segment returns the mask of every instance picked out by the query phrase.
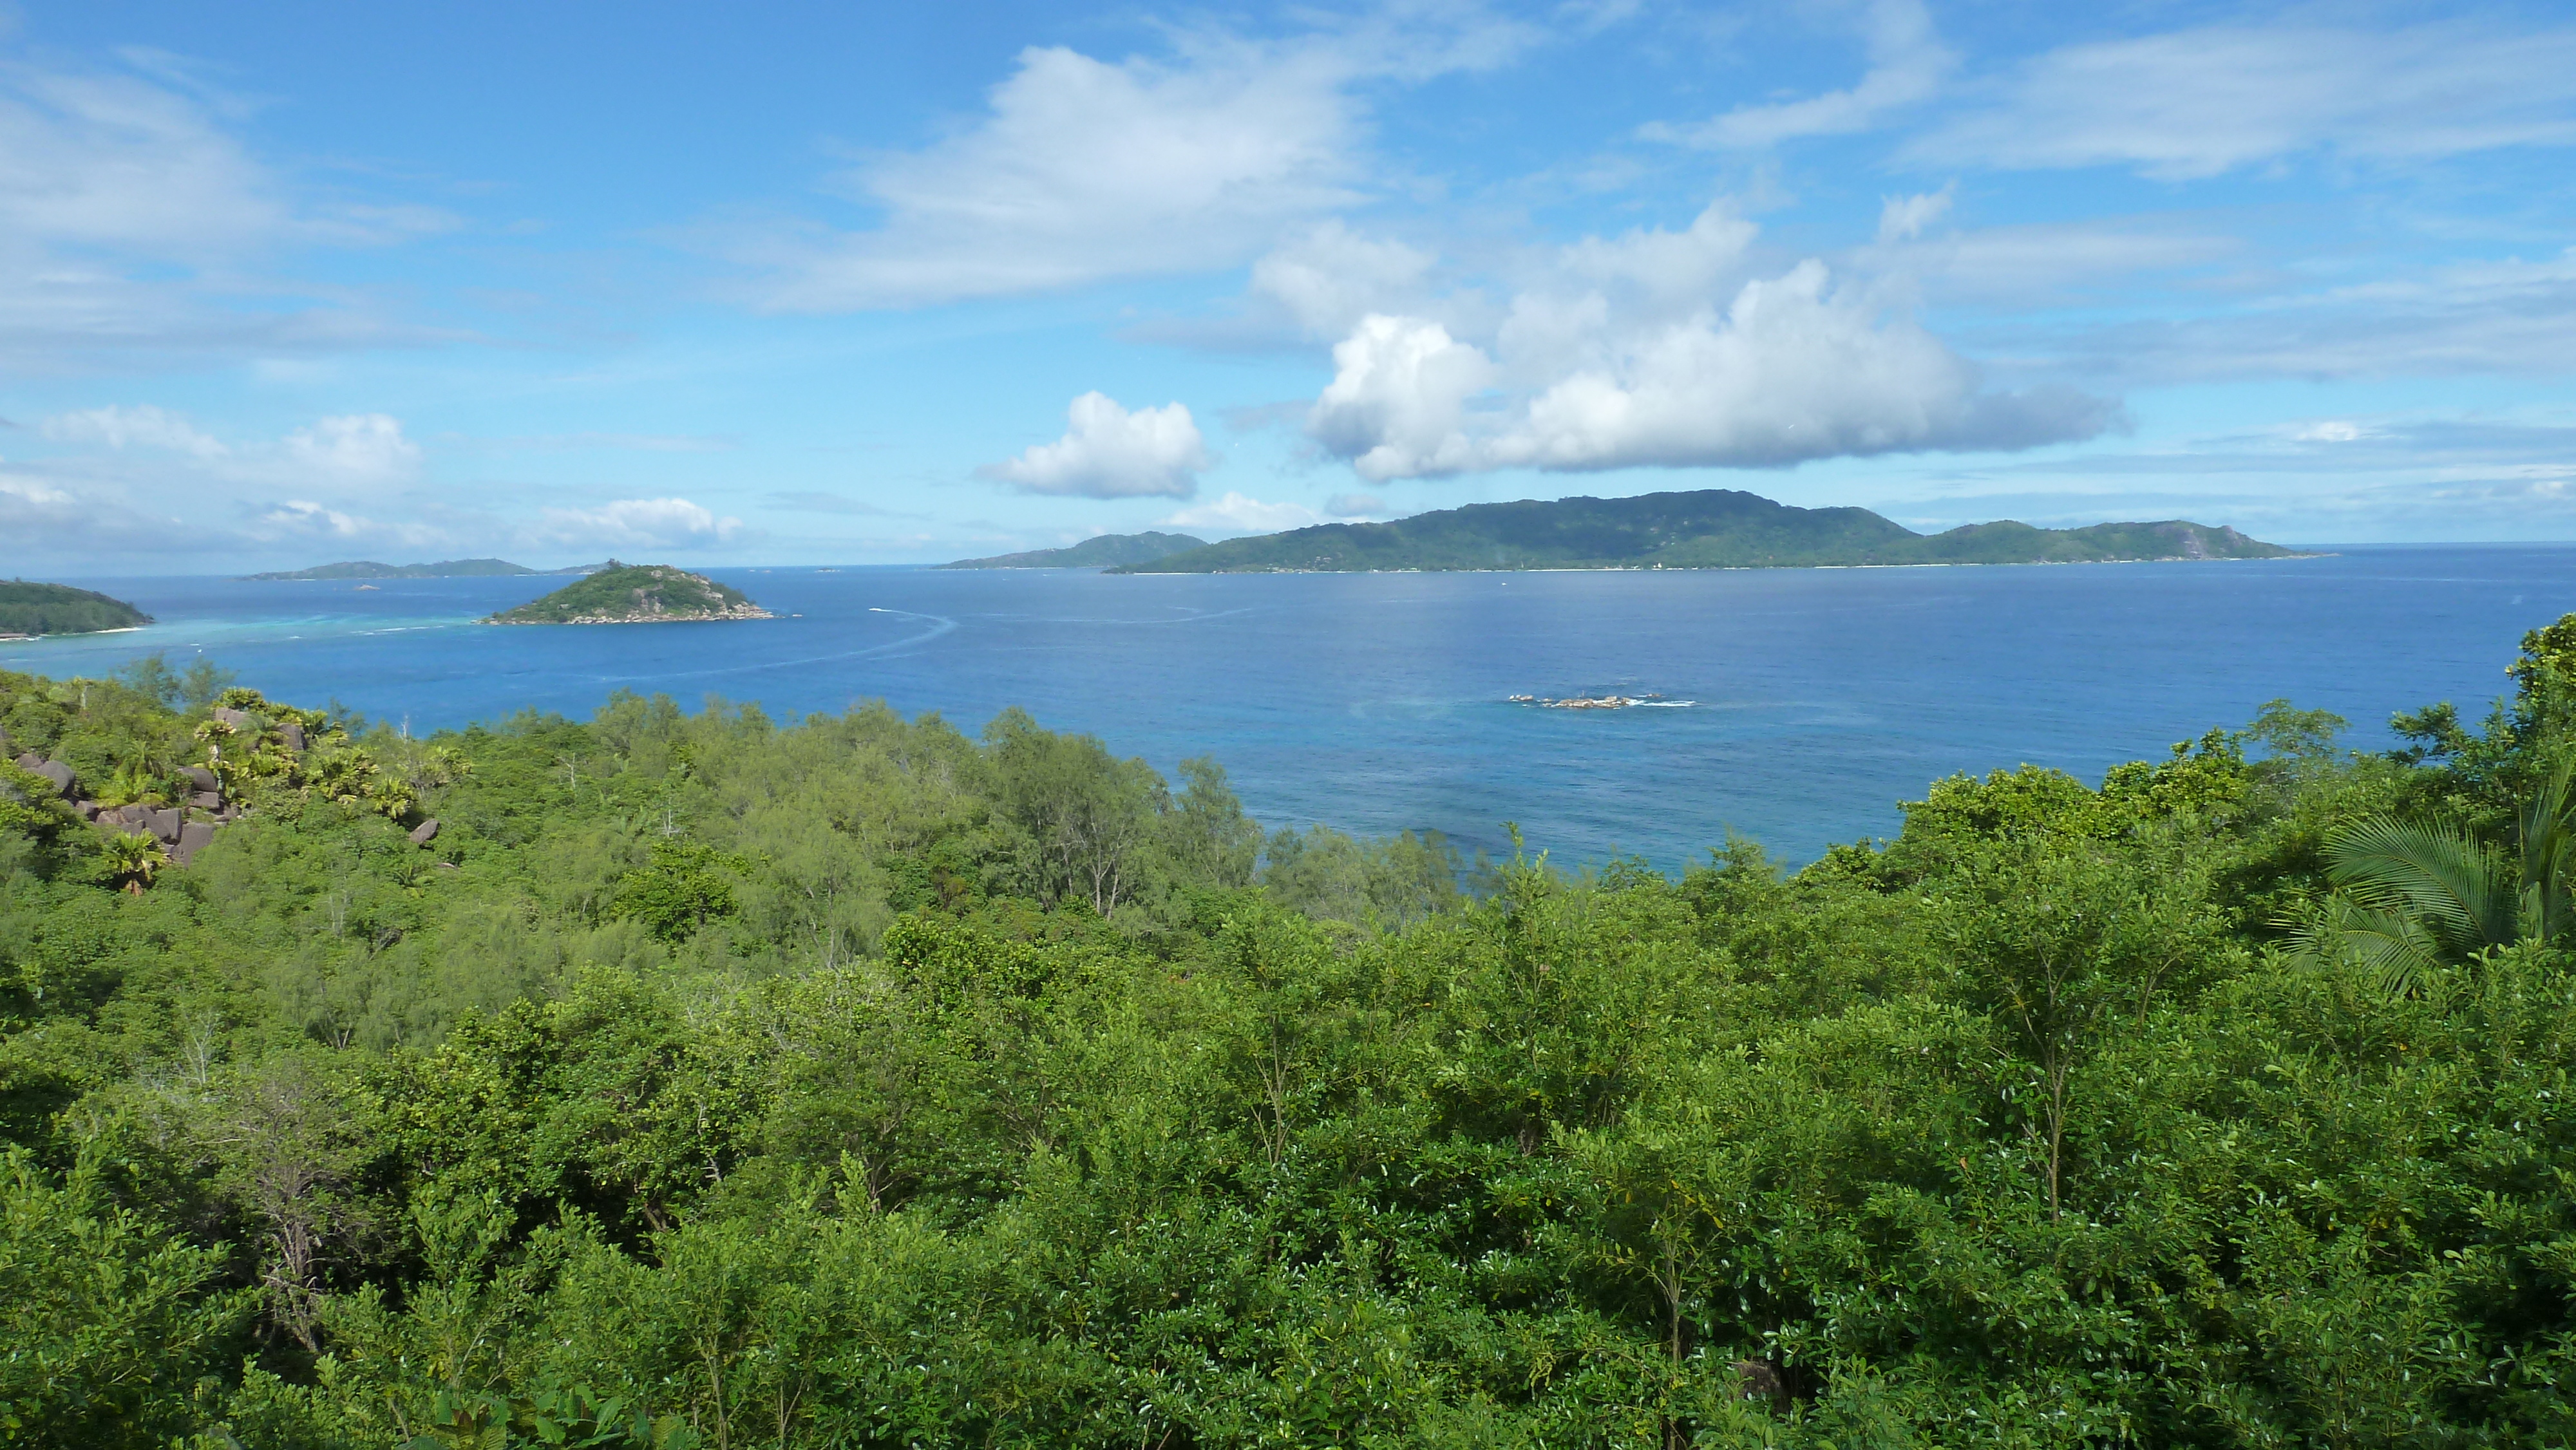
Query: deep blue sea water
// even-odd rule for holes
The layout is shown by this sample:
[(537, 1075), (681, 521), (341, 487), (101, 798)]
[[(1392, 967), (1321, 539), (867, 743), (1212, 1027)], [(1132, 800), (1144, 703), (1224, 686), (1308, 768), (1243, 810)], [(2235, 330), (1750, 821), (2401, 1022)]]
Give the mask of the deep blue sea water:
[[(1898, 802), (1945, 774), (2038, 762), (2087, 775), (2219, 725), (2239, 726), (2275, 696), (2347, 715), (2356, 747), (2386, 746), (2389, 713), (2448, 698), (2474, 717), (2500, 692), (2521, 632), (2576, 609), (2576, 545), (2361, 549), (2309, 560), (2080, 566), (1398, 575), (1105, 576), (1085, 571), (712, 570), (782, 616), (772, 623), (492, 629), (469, 621), (558, 587), (560, 579), (385, 581), (376, 589), (192, 577), (76, 580), (138, 604), (160, 622), (134, 633), (0, 645), (0, 668), (98, 676), (143, 653), (205, 654), (280, 700), (345, 705), (420, 733), (535, 708), (584, 717), (616, 689), (756, 701), (783, 718), (880, 697), (907, 714), (933, 710), (971, 731), (1011, 703), (1169, 770), (1185, 755), (1214, 754), (1266, 825), (1320, 821), (1365, 834), (1432, 826), (1471, 848), (1499, 849), (1507, 820), (1562, 862), (1634, 854), (1677, 870), (1734, 827), (1796, 862), (1834, 841), (1893, 833)], [(1695, 702), (1687, 707), (1577, 713), (1514, 706), (1508, 695), (1616, 691)]]

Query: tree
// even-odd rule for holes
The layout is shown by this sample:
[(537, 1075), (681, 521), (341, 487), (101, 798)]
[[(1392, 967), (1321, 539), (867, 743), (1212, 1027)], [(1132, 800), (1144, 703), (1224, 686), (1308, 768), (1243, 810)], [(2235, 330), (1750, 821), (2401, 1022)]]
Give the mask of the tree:
[(148, 835), (119, 832), (108, 835), (100, 842), (97, 869), (108, 882), (131, 895), (140, 895), (151, 885), (160, 869), (172, 863), (159, 841)]
[(130, 662), (115, 672), (114, 678), (120, 683), (166, 708), (174, 706), (181, 700), (184, 687), (183, 677), (169, 667), (165, 652), (156, 652)]
[(308, 1051), (279, 1055), (227, 1082), (199, 1136), (202, 1147), (213, 1151), (217, 1188), (250, 1216), (263, 1234), (265, 1251), (259, 1274), (275, 1320), (310, 1353), (322, 1352), (317, 1327), (327, 1271), (335, 1258), (353, 1249), (373, 1216), (357, 1192), (360, 1170), (372, 1151), (332, 1062)]
[(1100, 916), (1109, 918), (1136, 887), (1140, 852), (1151, 840), (1168, 799), (1167, 785), (1142, 759), (1116, 760), (1095, 737), (1048, 733), (1016, 707), (996, 717), (985, 734), (996, 777), (996, 796), (1005, 814), (1027, 834), (1035, 851), (1039, 894), (1045, 900), (1082, 899)]
[(2205, 950), (2216, 926), (2195, 899), (2192, 879), (2165, 879), (2090, 843), (2025, 839), (1997, 844), (1967, 867), (1949, 904), (1943, 936), (1954, 955), (1957, 989), (2000, 1026), (2017, 1055), (2034, 1071), (2037, 1102), (2029, 1132), (2040, 1155), (2050, 1216), (2060, 1217), (2071, 1103), (2078, 1075), (2117, 1010), (2129, 1007), (2141, 1024), (2157, 990)]
[(191, 1245), (111, 1202), (95, 1168), (85, 1162), (60, 1181), (41, 1171), (23, 1149), (10, 1148), (0, 1158), (0, 1445), (167, 1446), (188, 1428), (188, 1395), (197, 1376), (213, 1368), (214, 1352), (249, 1308), (244, 1295), (218, 1290), (225, 1254), (220, 1247)]

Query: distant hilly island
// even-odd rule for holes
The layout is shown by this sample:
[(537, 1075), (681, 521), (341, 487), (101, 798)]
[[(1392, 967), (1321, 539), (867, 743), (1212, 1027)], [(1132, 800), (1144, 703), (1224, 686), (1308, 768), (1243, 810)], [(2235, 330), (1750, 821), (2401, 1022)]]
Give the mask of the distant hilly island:
[(770, 619), (774, 617), (736, 589), (703, 575), (665, 565), (625, 565), (611, 558), (600, 570), (527, 604), (488, 616), (483, 623), (507, 625), (667, 623)]
[[(1873, 566), (2301, 558), (2296, 551), (2249, 538), (2234, 529), (2177, 520), (2050, 530), (2012, 521), (1967, 525), (1936, 534), (1919, 534), (1865, 508), (1797, 508), (1739, 490), (1705, 490), (1609, 499), (1587, 497), (1473, 505), (1421, 514), (1391, 523), (1327, 524), (1179, 550), (1109, 566), (1110, 574)], [(1078, 547), (1121, 548), (1121, 536), (1105, 536)]]
[(597, 573), (611, 566), (607, 563), (541, 571), (496, 558), (486, 558), (394, 565), (371, 561), (345, 561), (294, 571), (258, 573), (241, 578), (252, 581), (321, 581), (541, 575), (585, 575)]
[(154, 620), (130, 603), (96, 592), (63, 585), (21, 580), (0, 581), (0, 639), (24, 639), (53, 634), (93, 633), (138, 628)]
[(1208, 547), (1207, 541), (1193, 536), (1149, 531), (1130, 535), (1099, 535), (1068, 547), (1020, 552), (985, 558), (954, 561), (937, 567), (947, 569), (989, 569), (1098, 567), (1143, 564), (1177, 553)]

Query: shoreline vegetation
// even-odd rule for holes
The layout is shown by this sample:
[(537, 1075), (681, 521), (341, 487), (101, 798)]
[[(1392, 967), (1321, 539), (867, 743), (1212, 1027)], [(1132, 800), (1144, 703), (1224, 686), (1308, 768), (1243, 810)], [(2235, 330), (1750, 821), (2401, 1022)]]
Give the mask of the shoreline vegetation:
[(660, 565), (626, 565), (612, 559), (583, 579), (522, 606), (492, 614), (480, 622), (496, 625), (587, 625), (762, 620), (775, 617), (734, 588), (700, 574)]
[(2046, 530), (2008, 520), (1922, 536), (1864, 508), (1797, 508), (1735, 490), (1701, 490), (1609, 499), (1581, 498), (1474, 505), (1428, 512), (1390, 523), (1329, 524), (1232, 540), (1109, 568), (1107, 573), (1357, 572), (1821, 567), (2162, 561), (2314, 557), (2246, 537), (2235, 530), (2176, 520)]
[(14, 579), (0, 582), (0, 640), (29, 640), (49, 635), (110, 633), (142, 628), (155, 620), (131, 604), (97, 592), (67, 586)]
[(2344, 720), (2285, 702), (2089, 780), (2028, 765), (1931, 781), (1892, 839), (1841, 844), (1794, 871), (1733, 836), (1679, 875), (1626, 861), (1466, 860), (1435, 832), (1374, 839), (1250, 818), (1214, 760), (1161, 771), (1010, 709), (975, 735), (876, 703), (785, 722), (753, 705), (615, 694), (587, 721), (531, 712), (426, 739), (146, 658), (104, 681), (0, 677), (0, 1437), (31, 1445), (342, 1450), (548, 1444), (699, 1450), (839, 1445), (1597, 1447), (2553, 1445), (2576, 1425), (2576, 614), (2496, 646), (2511, 691), (2480, 719), (2444, 702), (2396, 716), (2396, 751), (2343, 749)]

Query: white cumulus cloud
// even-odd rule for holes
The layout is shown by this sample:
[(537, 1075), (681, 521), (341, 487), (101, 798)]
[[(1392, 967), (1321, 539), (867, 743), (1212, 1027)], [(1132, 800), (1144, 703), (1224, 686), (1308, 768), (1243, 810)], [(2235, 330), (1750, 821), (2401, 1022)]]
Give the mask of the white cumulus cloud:
[(1351, 67), (1330, 50), (1235, 47), (1197, 63), (1103, 62), (1065, 48), (1030, 48), (993, 94), (983, 124), (921, 151), (881, 156), (841, 178), (841, 188), (885, 209), (886, 223), (873, 230), (834, 234), (794, 233), (736, 244), (731, 250), (775, 274), (763, 300), (781, 310), (827, 311), (911, 305), (1063, 287), (1107, 277), (1221, 266), (1235, 260), (1289, 224), (1358, 200), (1357, 115), (1344, 89)]
[(882, 214), (875, 226), (839, 230), (810, 224), (714, 230), (716, 249), (767, 274), (751, 295), (771, 310), (823, 312), (913, 306), (1240, 265), (1288, 232), (1368, 199), (1382, 183), (1368, 137), (1365, 89), (1497, 66), (1531, 43), (1536, 29), (1472, 5), (1427, 4), (1338, 17), (1314, 9), (1295, 17), (1312, 28), (1281, 38), (1251, 38), (1207, 24), (1168, 28), (1169, 53), (1104, 61), (1061, 46), (1025, 48), (975, 123), (923, 148), (877, 154), (832, 180), (832, 188)]
[(1751, 275), (1752, 226), (1713, 206), (1683, 231), (1648, 230), (1566, 246), (1516, 296), (1488, 342), (1456, 335), (1448, 324), (1422, 316), (1367, 316), (1334, 350), (1335, 374), (1307, 415), (1308, 436), (1372, 481), (1521, 467), (1574, 472), (1637, 466), (1775, 467), (1826, 457), (1909, 451), (2007, 449), (2094, 435), (2118, 418), (2112, 405), (2066, 390), (1988, 391), (1974, 366), (1865, 286), (1838, 283), (1823, 262), (1809, 258), (1774, 276)]
[(743, 530), (740, 518), (724, 516), (684, 498), (618, 500), (593, 509), (549, 508), (542, 511), (540, 525), (529, 533), (534, 542), (576, 548), (625, 549), (719, 544), (730, 541)]
[(1421, 319), (1372, 315), (1333, 350), (1336, 373), (1309, 414), (1308, 434), (1334, 454), (1349, 458), (1362, 476), (1378, 479), (1456, 472), (1479, 467), (1479, 441), (1468, 433), (1466, 403), (1494, 382), (1498, 369), (1480, 349), (1452, 338), (1442, 323)]
[(1032, 493), (1107, 498), (1146, 496), (1190, 497), (1196, 490), (1196, 476), (1213, 464), (1202, 436), (1185, 405), (1178, 402), (1130, 411), (1096, 390), (1077, 397), (1068, 408), (1069, 430), (1055, 442), (1032, 446), (1017, 457), (978, 469), (980, 475)]
[(1387, 311), (1418, 288), (1435, 259), (1432, 254), (1398, 241), (1365, 237), (1335, 219), (1256, 260), (1251, 270), (1250, 291), (1280, 307), (1302, 330), (1316, 337), (1339, 337), (1370, 312)]
[(1326, 516), (1304, 505), (1291, 502), (1267, 502), (1231, 490), (1220, 499), (1186, 508), (1156, 521), (1160, 526), (1236, 534), (1272, 533), (1327, 522)]

